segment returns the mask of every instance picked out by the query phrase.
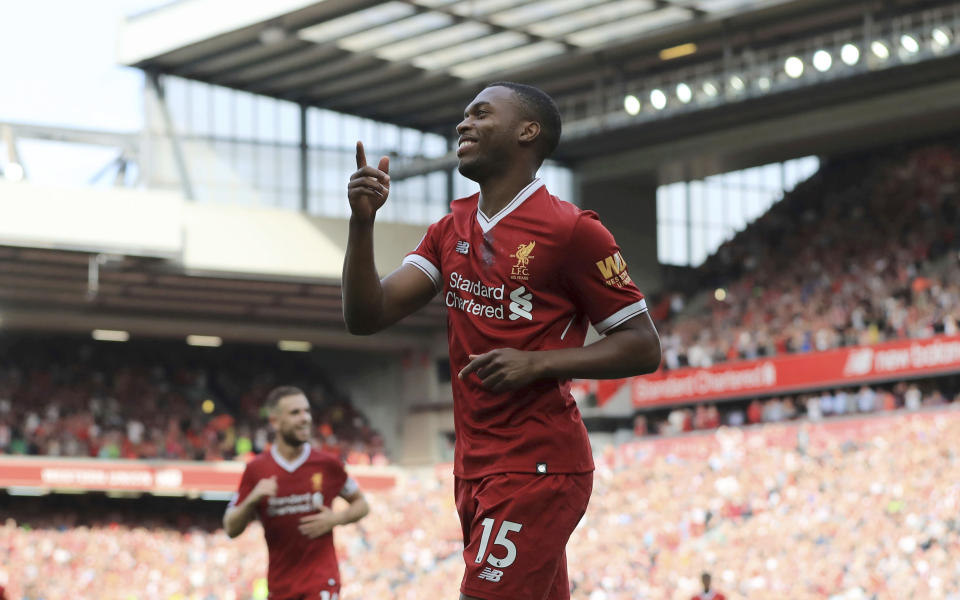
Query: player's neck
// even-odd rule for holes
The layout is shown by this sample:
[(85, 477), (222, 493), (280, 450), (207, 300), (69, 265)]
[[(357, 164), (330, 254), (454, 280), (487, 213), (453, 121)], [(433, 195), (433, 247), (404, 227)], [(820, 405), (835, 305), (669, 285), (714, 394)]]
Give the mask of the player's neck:
[(281, 437), (278, 436), (275, 445), (280, 456), (288, 462), (292, 462), (299, 458), (303, 451), (304, 445), (300, 444), (296, 446), (292, 446), (284, 441)]
[(524, 169), (515, 169), (511, 172), (508, 172), (501, 176), (491, 177), (480, 183), (480, 193), (479, 208), (486, 216), (491, 217), (499, 212), (511, 202), (516, 196), (522, 190), (536, 178), (536, 170), (531, 171)]

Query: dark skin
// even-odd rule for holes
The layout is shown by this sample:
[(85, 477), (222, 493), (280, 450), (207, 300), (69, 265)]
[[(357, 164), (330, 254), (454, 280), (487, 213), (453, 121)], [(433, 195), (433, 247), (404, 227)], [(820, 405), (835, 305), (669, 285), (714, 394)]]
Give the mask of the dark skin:
[[(377, 167), (367, 164), (362, 142), (357, 143), (357, 171), (349, 178), (348, 195), (352, 212), (343, 273), (344, 316), (349, 330), (354, 334), (367, 335), (381, 331), (425, 305), (437, 293), (432, 283), (418, 268), (404, 264), (381, 280), (377, 274), (373, 259), (373, 227), (376, 213), (389, 196), (389, 157), (381, 158)], [(538, 144), (541, 124), (528, 118), (513, 91), (504, 87), (491, 87), (480, 92), (467, 108), (457, 130), (461, 143), (458, 152), (460, 173), (478, 182), (481, 190), (480, 208), (487, 215), (495, 214), (512, 200), (516, 194), (533, 180), (542, 161)], [(660, 363), (659, 338), (648, 313), (633, 318), (608, 333), (602, 340), (585, 347), (546, 351), (526, 351), (504, 348), (469, 354), (471, 362), (457, 375), (463, 379), (474, 372), (486, 388), (499, 392), (514, 390), (542, 378), (620, 378), (654, 371)]]
[[(357, 143), (357, 167), (348, 184), (348, 197), (352, 211), (342, 284), (345, 320), (350, 333), (368, 335), (383, 330), (428, 303), (437, 292), (432, 281), (413, 265), (403, 265), (381, 280), (376, 271), (373, 256), (373, 229), (376, 213), (390, 195), (389, 158), (382, 157), (377, 166), (368, 165), (362, 143)], [(479, 209), (486, 215), (495, 215), (535, 178), (543, 159), (541, 146), (541, 124), (529, 115), (512, 89), (496, 85), (482, 90), (467, 107), (463, 119), (457, 126), (459, 172), (480, 185)], [(601, 379), (626, 377), (654, 371), (660, 364), (660, 339), (646, 311), (610, 331), (603, 339), (584, 347), (545, 351), (524, 351), (511, 348), (477, 349), (469, 354), (470, 362), (457, 374), (460, 379), (475, 378), (483, 387), (498, 393), (519, 389), (541, 379)], [(460, 600), (483, 600), (462, 595)]]

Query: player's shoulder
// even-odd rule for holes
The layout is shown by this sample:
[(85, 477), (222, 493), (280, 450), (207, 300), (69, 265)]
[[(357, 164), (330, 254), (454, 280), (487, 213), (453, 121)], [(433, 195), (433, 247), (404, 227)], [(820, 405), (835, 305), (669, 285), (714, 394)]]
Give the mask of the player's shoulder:
[(308, 457), (308, 461), (326, 466), (335, 466), (342, 467), (343, 463), (340, 456), (324, 449), (312, 446)]
[(254, 473), (263, 473), (268, 472), (277, 467), (270, 453), (269, 449), (265, 449), (246, 463), (245, 470)]
[(609, 231), (602, 222), (599, 214), (592, 210), (585, 210), (574, 206), (575, 212), (571, 213), (572, 226), (571, 227), (575, 237), (580, 240), (596, 239), (599, 235), (601, 238), (609, 235)]
[(450, 205), (450, 211), (431, 225), (430, 229), (434, 232), (433, 235), (442, 235), (447, 232), (452, 228), (455, 228), (455, 224), (466, 220), (476, 208), (478, 193), (473, 196), (454, 200)]
[(544, 187), (544, 192), (540, 202), (537, 206), (537, 210), (547, 210), (554, 224), (564, 223), (571, 227), (576, 227), (582, 220), (590, 220), (599, 222), (599, 217), (595, 211), (583, 209), (550, 193)]
[(450, 204), (450, 212), (443, 218), (438, 221), (438, 223), (443, 221), (465, 216), (471, 216), (478, 206), (479, 200), (479, 191), (471, 195), (455, 199)]
[(248, 466), (263, 467), (268, 467), (275, 466), (276, 462), (272, 455), (271, 448), (273, 447), (268, 445), (267, 447), (248, 462)]

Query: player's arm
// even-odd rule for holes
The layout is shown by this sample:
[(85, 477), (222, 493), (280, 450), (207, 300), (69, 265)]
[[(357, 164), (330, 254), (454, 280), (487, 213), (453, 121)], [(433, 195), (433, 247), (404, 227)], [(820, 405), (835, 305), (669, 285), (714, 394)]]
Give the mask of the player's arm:
[(603, 379), (622, 378), (654, 372), (660, 364), (661, 352), (659, 337), (646, 308), (645, 301), (628, 276), (625, 262), (612, 235), (593, 213), (583, 213), (573, 229), (567, 247), (572, 249), (565, 262), (569, 266), (563, 273), (567, 292), (580, 313), (587, 316), (605, 337), (589, 346), (541, 351), (523, 351), (507, 348), (496, 349), (479, 355), (469, 355), (470, 361), (459, 373), (461, 380), (475, 372), (485, 387), (496, 392), (512, 390), (540, 379)]
[(351, 494), (342, 496), (348, 503), (347, 508), (338, 512), (337, 525), (343, 525), (353, 523), (368, 515), (370, 510), (368, 502), (360, 490), (356, 490)]
[(241, 534), (255, 517), (256, 506), (259, 501), (266, 497), (271, 497), (275, 495), (277, 490), (277, 484), (276, 477), (269, 478), (260, 480), (247, 496), (240, 502), (233, 506), (228, 507), (223, 518), (224, 530), (230, 538), (235, 538)]
[(613, 379), (645, 374), (655, 371), (660, 364), (661, 352), (659, 336), (646, 310), (608, 332), (604, 338), (584, 347), (542, 351), (523, 351), (507, 348), (498, 349), (479, 355), (470, 355), (470, 363), (459, 372), (458, 377), (463, 379), (475, 372), (485, 387), (495, 392), (502, 392), (519, 388), (539, 379), (568, 379), (572, 378), (593, 379)]
[(349, 503), (346, 509), (335, 511), (325, 506), (320, 507), (319, 512), (301, 518), (298, 528), (301, 533), (312, 540), (330, 532), (334, 527), (353, 523), (360, 520), (369, 513), (369, 505), (359, 488), (348, 494), (342, 492), (341, 496)]
[(362, 143), (357, 143), (357, 170), (351, 177), (348, 186), (348, 198), (352, 209), (342, 276), (343, 309), (345, 322), (350, 333), (361, 335), (368, 335), (382, 330), (425, 305), (437, 292), (430, 278), (417, 268), (408, 264), (403, 265), (381, 281), (375, 266), (373, 233), (376, 212), (385, 202), (389, 193), (389, 157), (383, 157), (377, 168), (367, 165)]

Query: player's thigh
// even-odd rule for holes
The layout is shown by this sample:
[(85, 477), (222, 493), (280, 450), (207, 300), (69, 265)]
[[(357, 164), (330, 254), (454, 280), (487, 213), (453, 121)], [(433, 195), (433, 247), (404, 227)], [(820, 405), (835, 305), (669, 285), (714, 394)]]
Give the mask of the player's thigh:
[(491, 476), (473, 482), (472, 497), (466, 497), (464, 487), (458, 490), (457, 502), (465, 535), (463, 556), (466, 567), (461, 592), (466, 596), (489, 600), (542, 599), (555, 596), (551, 592), (561, 565), (565, 559), (564, 550), (570, 535), (585, 512), (592, 487), (592, 474), (558, 474), (542, 475), (511, 473)]

